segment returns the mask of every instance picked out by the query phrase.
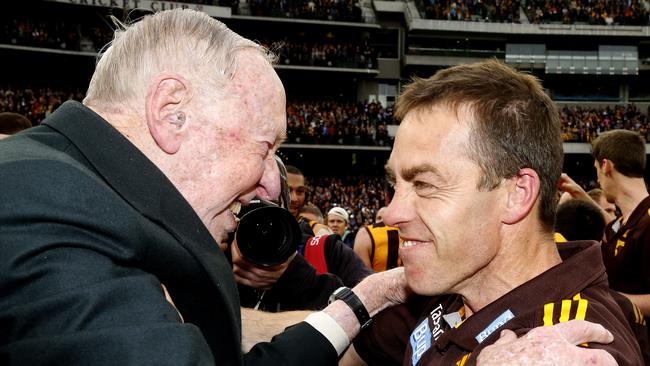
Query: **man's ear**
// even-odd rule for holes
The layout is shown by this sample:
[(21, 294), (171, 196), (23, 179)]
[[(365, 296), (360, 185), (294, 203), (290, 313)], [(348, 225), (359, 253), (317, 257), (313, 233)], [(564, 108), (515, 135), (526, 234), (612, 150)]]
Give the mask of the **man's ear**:
[(601, 164), (600, 166), (602, 173), (606, 176), (611, 176), (612, 173), (615, 167), (615, 165), (611, 160), (607, 159), (603, 159)]
[(508, 187), (506, 209), (501, 220), (507, 224), (514, 224), (526, 218), (534, 207), (540, 192), (540, 181), (537, 172), (529, 168), (523, 168), (516, 175), (508, 179)]
[(189, 85), (187, 81), (179, 75), (175, 74), (165, 74), (158, 76), (150, 86), (146, 98), (145, 103), (147, 124), (150, 134), (159, 147), (168, 154), (175, 154), (179, 149), (182, 142), (183, 133), (186, 129), (186, 113), (182, 110), (186, 107), (191, 95)]

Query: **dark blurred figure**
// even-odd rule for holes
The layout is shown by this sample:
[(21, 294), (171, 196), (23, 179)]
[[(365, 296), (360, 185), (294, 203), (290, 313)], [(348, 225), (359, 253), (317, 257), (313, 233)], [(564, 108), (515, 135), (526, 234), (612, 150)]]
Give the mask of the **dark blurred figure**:
[(567, 241), (582, 240), (589, 240), (600, 241), (603, 236), (606, 223), (599, 209), (589, 202), (573, 199), (559, 205), (557, 208), (555, 228), (556, 233), (560, 233)]
[[(601, 241), (605, 231), (606, 223), (601, 210), (593, 203), (577, 199), (571, 199), (558, 205), (556, 213), (556, 221), (555, 226), (556, 238), (556, 242), (560, 243), (568, 241), (583, 240), (588, 240)], [(638, 341), (645, 364), (650, 366), (650, 344), (646, 322), (639, 309), (627, 297), (611, 289), (610, 294), (620, 307), (627, 319)]]
[[(0, 115), (0, 135), (11, 135), (21, 131), (28, 128), (32, 127), (32, 123), (23, 115), (18, 113), (8, 112), (2, 112)], [(0, 136), (0, 138), (7, 137), (5, 136)]]

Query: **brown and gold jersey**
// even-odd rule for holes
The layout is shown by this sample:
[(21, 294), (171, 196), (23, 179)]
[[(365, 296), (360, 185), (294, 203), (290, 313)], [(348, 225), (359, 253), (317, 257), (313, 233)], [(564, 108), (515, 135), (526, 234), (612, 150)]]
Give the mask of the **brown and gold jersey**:
[(602, 247), (602, 253), (611, 288), (621, 292), (633, 294), (650, 294), (650, 195), (640, 203), (632, 213), (625, 224), (621, 224), (620, 218), (612, 222), (607, 226)]
[(644, 365), (638, 344), (621, 309), (611, 296), (600, 254), (600, 248), (593, 242), (566, 242), (559, 247), (563, 262), (511, 291), (465, 319), (463, 303), (460, 295), (447, 295), (431, 298), (426, 302), (422, 297), (415, 302), (388, 309), (375, 317), (373, 326), (359, 335), (354, 342), (355, 348), (361, 357), (370, 365), (442, 365), (467, 366), (476, 364), (476, 359), (482, 348), (496, 342), (502, 329), (510, 329), (521, 336), (537, 326), (547, 326), (575, 319), (583, 319), (601, 324), (614, 334), (614, 342), (610, 344), (587, 344), (583, 346), (603, 349), (611, 353), (620, 365)]
[(398, 229), (394, 227), (387, 226), (383, 223), (379, 223), (364, 227), (368, 232), (372, 242), (371, 257), (372, 269), (377, 272), (385, 271), (394, 268), (401, 266), (402, 264), (398, 254), (400, 241)]

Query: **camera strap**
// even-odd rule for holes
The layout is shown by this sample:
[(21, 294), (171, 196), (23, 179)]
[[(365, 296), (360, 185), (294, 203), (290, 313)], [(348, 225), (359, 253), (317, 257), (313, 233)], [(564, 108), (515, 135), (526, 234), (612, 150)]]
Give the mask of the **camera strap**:
[(259, 293), (258, 298), (258, 300), (255, 306), (254, 305), (254, 310), (259, 310), (259, 308), (267, 291), (268, 290), (262, 290), (261, 293), (257, 292)]

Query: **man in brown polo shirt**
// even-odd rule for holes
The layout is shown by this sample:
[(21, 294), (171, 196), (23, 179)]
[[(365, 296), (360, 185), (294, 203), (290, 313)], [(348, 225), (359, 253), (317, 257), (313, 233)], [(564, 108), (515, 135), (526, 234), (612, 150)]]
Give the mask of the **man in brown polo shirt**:
[[(517, 72), (495, 60), (476, 64), (456, 66), (439, 72), (431, 78), (414, 80), (398, 100), (396, 116), (402, 120), (387, 167), (395, 188), (395, 195), (384, 216), (385, 224), (398, 227), (403, 241), (400, 252), (409, 286), (422, 297), (406, 305), (384, 311), (375, 318), (375, 323), (355, 340), (353, 351), (369, 364), (438, 365), (474, 365), (482, 349), (498, 340), (502, 330), (511, 329), (520, 336), (535, 327), (582, 319), (600, 323), (615, 336), (611, 344), (587, 343), (584, 347), (607, 350), (620, 365), (643, 365), (638, 345), (619, 307), (609, 295), (604, 267), (596, 242), (568, 242), (559, 253), (553, 237), (557, 184), (562, 168), (562, 149), (558, 116), (555, 106), (534, 77)], [(551, 351), (539, 357), (553, 359)]]
[(616, 204), (621, 209), (621, 215), (606, 227), (602, 248), (603, 256), (611, 288), (620, 292), (627, 297), (640, 309), (644, 316), (650, 316), (650, 197), (643, 178), (645, 169), (646, 156), (645, 141), (637, 132), (616, 130), (601, 134), (593, 143), (592, 150), (599, 183), (607, 200)]

